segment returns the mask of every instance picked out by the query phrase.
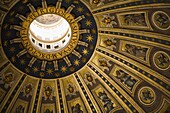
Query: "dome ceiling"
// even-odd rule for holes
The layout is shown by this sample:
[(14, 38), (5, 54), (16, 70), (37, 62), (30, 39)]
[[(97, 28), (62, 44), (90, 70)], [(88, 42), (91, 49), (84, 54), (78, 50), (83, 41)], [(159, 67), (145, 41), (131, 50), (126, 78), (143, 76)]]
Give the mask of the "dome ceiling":
[[(0, 0), (0, 90), (0, 112), (5, 113), (95, 113), (146, 113), (170, 113), (170, 49), (170, 1), (168, 0), (115, 0), (27, 0)], [(43, 52), (31, 45), (36, 41), (29, 39), (30, 24), (38, 18), (41, 22), (49, 23), (62, 18), (68, 22), (71, 28), (71, 35), (66, 35), (61, 41), (64, 45), (64, 48), (51, 52)], [(37, 43), (40, 47), (42, 46), (47, 49), (55, 49), (60, 48), (60, 45), (51, 46), (47, 44), (43, 45)], [(67, 37), (71, 37), (68, 44), (64, 44)], [(53, 15), (52, 17), (48, 16), (44, 17), (41, 15)], [(58, 15), (56, 19), (54, 15)]]

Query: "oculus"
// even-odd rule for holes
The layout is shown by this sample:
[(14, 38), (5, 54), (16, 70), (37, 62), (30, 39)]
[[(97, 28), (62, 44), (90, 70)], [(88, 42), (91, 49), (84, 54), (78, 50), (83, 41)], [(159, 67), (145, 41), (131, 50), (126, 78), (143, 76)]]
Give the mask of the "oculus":
[(50, 7), (47, 9), (37, 9), (37, 11), (31, 12), (23, 23), (22, 28), (20, 32), (22, 38), (22, 42), (23, 44), (30, 54), (43, 60), (53, 60), (60, 59), (68, 55), (73, 51), (77, 44), (79, 40), (79, 30), (78, 23), (70, 13), (68, 13), (63, 9), (57, 9), (54, 7)]
[(32, 45), (38, 50), (42, 52), (49, 52), (47, 53), (57, 52), (63, 49), (67, 46), (71, 39), (71, 28), (68, 22), (62, 17), (58, 15), (54, 14), (45, 14), (43, 15), (38, 17), (30, 24), (29, 31), (29, 38)]
[[(96, 46), (98, 34), (97, 25), (92, 13), (88, 8), (84, 2), (78, 1), (80, 2), (71, 1), (67, 4), (66, 1), (47, 1), (36, 1), (36, 6), (34, 1), (29, 1), (29, 3), (24, 3), (21, 1), (17, 2), (9, 11), (6, 15), (2, 23), (2, 27), (1, 32), (4, 32), (1, 35), (1, 41), (3, 48), (4, 53), (10, 61), (18, 70), (31, 76), (40, 78), (49, 79), (59, 78), (63, 77), (68, 76), (78, 71), (87, 64), (90, 60), (92, 56)], [(18, 9), (22, 6), (23, 10)], [(83, 10), (78, 10), (77, 8), (81, 9)]]

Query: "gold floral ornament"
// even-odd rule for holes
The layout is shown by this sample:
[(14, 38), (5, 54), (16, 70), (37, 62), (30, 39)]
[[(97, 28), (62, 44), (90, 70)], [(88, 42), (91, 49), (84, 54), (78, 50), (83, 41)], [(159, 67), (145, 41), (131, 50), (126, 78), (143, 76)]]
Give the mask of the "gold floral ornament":
[(90, 73), (88, 72), (83, 76), (85, 77), (84, 80), (88, 86), (89, 83), (92, 87), (94, 83), (95, 85), (96, 81), (95, 82), (96, 79), (97, 78)]
[(30, 83), (25, 86), (24, 87), (22, 93), (23, 91), (23, 96), (29, 97), (29, 95), (31, 95), (33, 91), (33, 87), (31, 83)]
[(94, 81), (93, 80), (92, 76), (90, 74), (86, 74), (87, 76), (87, 80), (90, 82)]
[[(65, 9), (56, 9), (56, 7), (50, 7), (46, 8), (42, 8), (35, 10), (37, 11), (32, 12), (28, 15), (26, 19), (23, 23), (22, 26), (22, 31), (21, 29), (20, 34), (22, 38), (22, 42), (25, 48), (27, 49), (28, 53), (35, 57), (40, 59), (42, 60), (46, 60), (50, 61), (60, 59), (70, 54), (74, 49), (77, 45), (79, 40), (79, 27), (77, 22), (71, 14), (66, 12)], [(72, 31), (71, 38), (71, 39), (68, 45), (63, 49), (57, 52), (48, 53), (40, 51), (39, 51), (33, 47), (28, 37), (29, 37), (29, 28), (31, 23), (38, 17), (43, 15), (46, 14), (55, 14), (60, 16), (64, 18), (70, 25)]]
[(71, 83), (70, 82), (67, 86), (66, 91), (67, 95), (72, 96), (72, 95), (76, 95), (76, 90), (75, 86)]
[(12, 85), (14, 81), (14, 74), (12, 72), (8, 72), (10, 73), (4, 74), (1, 76), (0, 77), (0, 84), (4, 84), (4, 88), (7, 89), (12, 86)]
[(107, 70), (105, 71), (109, 71), (109, 67), (111, 67), (112, 66), (108, 59), (104, 58), (100, 58), (99, 60), (98, 58), (98, 63), (100, 68), (104, 71)]
[(48, 86), (44, 87), (44, 95), (43, 96), (45, 99), (46, 101), (48, 99), (53, 100), (53, 91), (51, 86)]
[(107, 38), (103, 40), (104, 45), (105, 43), (106, 48), (110, 49), (111, 50), (116, 49), (116, 45), (117, 41), (114, 39), (116, 38), (108, 37)]
[(98, 6), (96, 7), (102, 6), (100, 5), (104, 5), (104, 1), (106, 0), (90, 0), (90, 4), (92, 4), (93, 5), (94, 4)]
[(107, 15), (103, 15), (102, 22), (103, 23), (104, 23), (106, 27), (111, 27), (112, 28), (117, 25), (117, 22), (115, 20), (115, 16), (111, 16), (110, 14), (105, 14)]
[(70, 85), (69, 85), (68, 90), (71, 94), (72, 93), (74, 92), (74, 88)]

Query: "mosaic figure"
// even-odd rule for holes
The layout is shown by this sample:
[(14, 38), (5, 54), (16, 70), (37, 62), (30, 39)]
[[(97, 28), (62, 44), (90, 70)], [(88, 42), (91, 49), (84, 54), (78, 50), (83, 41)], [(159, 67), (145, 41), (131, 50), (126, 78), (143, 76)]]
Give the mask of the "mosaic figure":
[(124, 15), (124, 24), (130, 26), (146, 26), (145, 17), (144, 13), (139, 13), (141, 14), (128, 14)]
[(12, 86), (12, 84), (14, 81), (14, 74), (11, 72), (10, 72), (6, 74), (3, 74), (3, 76), (0, 76), (0, 84), (4, 84), (4, 88), (7, 89)]
[(131, 90), (137, 81), (136, 80), (131, 78), (131, 76), (126, 73), (122, 70), (117, 70), (116, 73), (116, 78), (120, 80), (120, 82), (121, 82), (128, 86), (128, 88), (129, 86)]
[(98, 95), (99, 99), (103, 102), (104, 105), (103, 106), (106, 112), (107, 113), (108, 113), (114, 108), (113, 105), (112, 101), (111, 100), (104, 91), (103, 92), (99, 92)]
[(139, 58), (143, 60), (146, 60), (146, 55), (148, 48), (145, 48), (143, 47), (130, 44), (126, 44), (125, 47), (125, 52), (127, 52), (129, 54)]
[(72, 113), (83, 113), (83, 110), (82, 112), (81, 107), (79, 103), (78, 103), (74, 106), (72, 106)]

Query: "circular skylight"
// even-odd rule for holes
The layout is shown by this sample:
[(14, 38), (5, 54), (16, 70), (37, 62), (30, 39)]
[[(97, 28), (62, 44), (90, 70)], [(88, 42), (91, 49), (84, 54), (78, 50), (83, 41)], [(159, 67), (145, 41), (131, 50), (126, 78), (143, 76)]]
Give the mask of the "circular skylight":
[(68, 22), (62, 17), (58, 15), (54, 14), (45, 14), (38, 17), (30, 24), (29, 33), (29, 38), (32, 45), (37, 49), (42, 52), (55, 52), (59, 51), (65, 47), (69, 42), (71, 38), (71, 28)]

